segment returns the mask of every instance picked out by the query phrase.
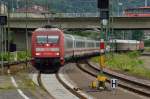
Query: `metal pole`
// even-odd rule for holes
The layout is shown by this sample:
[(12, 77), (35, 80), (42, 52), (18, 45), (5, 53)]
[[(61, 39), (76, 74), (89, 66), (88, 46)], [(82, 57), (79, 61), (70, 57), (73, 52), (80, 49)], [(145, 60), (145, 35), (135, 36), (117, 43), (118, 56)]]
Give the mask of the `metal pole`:
[(1, 27), (1, 33), (2, 41), (2, 45), (1, 58), (1, 62), (2, 74), (4, 73), (4, 56), (3, 58), (4, 53), (4, 49), (3, 40), (4, 42), (3, 33), (3, 26), (1, 24), (0, 29)]
[(149, 6), (148, 5), (148, 4), (147, 0), (145, 0), (145, 7)]
[[(8, 40), (8, 46), (7, 44), (8, 52), (8, 64), (10, 61), (10, 53), (9, 48), (10, 50), (10, 44), (9, 46), (10, 42), (10, 12), (9, 3), (7, 1), (8, 11), (7, 15), (8, 15), (7, 19), (8, 21), (7, 22), (8, 26), (7, 30)], [(8, 71), (10, 66), (8, 65), (7, 69), (8, 67)]]
[[(28, 2), (27, 0), (26, 1), (26, 21), (25, 25), (26, 23), (25, 28), (26, 40), (26, 62), (27, 60), (28, 52), (29, 48), (28, 41), (28, 21), (27, 23), (28, 15), (27, 10), (28, 6), (27, 8)], [(27, 61), (26, 64), (26, 70), (28, 66), (28, 65)]]
[(50, 22), (49, 17), (49, 11), (48, 0), (46, 0), (46, 4), (47, 16), (47, 22), (48, 20), (47, 24), (50, 24), (49, 20)]
[(12, 0), (12, 4), (11, 2), (12, 6), (11, 4), (12, 8), (12, 12), (14, 12), (14, 0)]
[[(114, 18), (113, 14), (114, 15), (113, 11), (114, 13), (113, 0), (111, 0), (112, 4), (111, 2), (111, 9), (112, 9), (111, 13), (112, 11), (111, 16), (111, 24), (110, 22), (111, 26), (111, 33), (113, 37), (112, 38), (112, 46), (111, 46), (114, 50), (114, 29), (113, 26), (114, 20), (113, 16)], [(112, 50), (112, 52), (113, 52), (113, 51)], [(113, 55), (113, 54), (112, 53), (112, 55)]]
[(6, 55), (7, 50), (6, 47), (7, 49), (6, 45), (7, 47), (6, 42), (7, 44), (6, 35), (6, 28), (4, 28), (4, 52)]
[(18, 0), (17, 0), (16, 3), (16, 7), (18, 10), (19, 7), (18, 1), (19, 2)]
[(25, 28), (26, 40), (26, 52), (27, 52), (29, 48), (28, 47), (28, 27), (27, 23), (29, 23), (27, 21), (28, 17), (27, 8), (27, 4), (28, 4), (27, 0), (26, 1), (26, 17)]
[(117, 10), (118, 14), (118, 18), (119, 16), (119, 0), (117, 0), (117, 4), (118, 8), (117, 6), (118, 10), (117, 8), (118, 12)]
[[(6, 45), (7, 41), (6, 38), (7, 40), (6, 28), (5, 26), (4, 31), (4, 47), (5, 55), (7, 51), (6, 47), (7, 49), (7, 43)], [(6, 4), (4, 1), (4, 13), (6, 16), (6, 6), (5, 8)]]

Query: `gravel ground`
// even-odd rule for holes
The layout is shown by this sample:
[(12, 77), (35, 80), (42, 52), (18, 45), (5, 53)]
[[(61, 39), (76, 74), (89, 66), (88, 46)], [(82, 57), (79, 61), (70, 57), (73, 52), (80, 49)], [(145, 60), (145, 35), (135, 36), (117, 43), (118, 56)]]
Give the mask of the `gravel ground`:
[[(22, 64), (18, 66), (16, 65), (12, 67), (11, 68), (11, 75), (7, 75), (6, 72), (4, 75), (0, 75), (0, 99), (25, 99), (19, 94), (18, 89), (19, 89), (28, 97), (31, 99), (52, 99), (48, 96), (50, 95), (41, 88), (34, 84), (30, 78), (29, 77), (28, 72), (24, 70), (23, 65), (25, 64)], [(17, 82), (18, 88), (16, 88), (12, 82), (11, 77), (14, 77), (16, 84)]]
[[(75, 64), (71, 64), (71, 66), (69, 63), (69, 66), (65, 66), (66, 70), (65, 68), (66, 73), (71, 80), (80, 88), (84, 91), (91, 95), (97, 99), (144, 99), (144, 97), (138, 95), (123, 89), (119, 88), (115, 89), (117, 90), (111, 91), (106, 90), (104, 91), (95, 91), (91, 89), (88, 87), (91, 82), (95, 80), (95, 78), (89, 75), (84, 73), (75, 66)], [(110, 86), (107, 82), (107, 86), (109, 87)]]

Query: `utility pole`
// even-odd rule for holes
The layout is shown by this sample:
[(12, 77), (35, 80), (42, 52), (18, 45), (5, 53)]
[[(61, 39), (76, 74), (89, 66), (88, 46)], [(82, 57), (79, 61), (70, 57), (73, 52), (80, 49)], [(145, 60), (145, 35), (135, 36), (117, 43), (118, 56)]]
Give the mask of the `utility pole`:
[(28, 6), (28, 1), (26, 0), (26, 4), (25, 2), (26, 8), (26, 12), (25, 10), (26, 14), (26, 18), (25, 27), (26, 41), (26, 51), (28, 51), (28, 27), (27, 22), (28, 24), (27, 20), (28, 18), (28, 13), (27, 12), (28, 8), (27, 4)]
[(145, 7), (149, 6), (148, 5), (148, 1), (146, 0), (145, 1)]
[[(9, 2), (7, 2), (7, 10), (8, 8), (7, 13), (7, 17), (8, 15), (7, 20), (8, 20), (7, 23), (8, 24), (7, 27), (7, 36), (8, 42), (7, 40), (8, 45), (7, 43), (8, 56), (8, 63), (10, 63), (10, 20), (9, 22), (10, 18), (10, 11), (11, 7), (9, 6)], [(9, 74), (9, 69), (10, 67), (9, 64), (7, 68), (8, 72)]]
[[(26, 11), (26, 16), (25, 27), (25, 31), (26, 43), (26, 60), (27, 61), (28, 51), (29, 50), (28, 39), (28, 11), (27, 13), (28, 9), (28, 0), (25, 1), (26, 10), (25, 13)], [(26, 69), (27, 67), (28, 64), (27, 63), (26, 61)]]
[(11, 4), (12, 8), (12, 12), (14, 12), (14, 0), (12, 0), (11, 2), (12, 6)]
[(1, 15), (0, 18), (0, 26), (1, 40), (1, 62), (2, 74), (4, 73), (4, 29), (6, 24), (7, 26), (7, 16), (3, 15)]

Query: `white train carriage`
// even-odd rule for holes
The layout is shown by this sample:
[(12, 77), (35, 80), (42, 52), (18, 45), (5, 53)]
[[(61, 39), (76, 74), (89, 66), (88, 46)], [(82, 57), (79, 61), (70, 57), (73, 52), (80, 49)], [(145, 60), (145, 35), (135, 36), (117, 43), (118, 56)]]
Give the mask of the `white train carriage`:
[(119, 51), (130, 51), (139, 50), (140, 42), (141, 41), (133, 40), (124, 40), (114, 39), (116, 40), (111, 40), (110, 43), (112, 43), (114, 47), (114, 49), (112, 50)]
[(95, 54), (99, 53), (99, 41), (96, 41), (85, 37), (75, 36), (67, 34), (65, 34), (64, 37), (65, 38), (64, 42), (65, 48), (64, 50), (65, 54), (65, 58), (70, 57), (79, 56), (88, 55)]

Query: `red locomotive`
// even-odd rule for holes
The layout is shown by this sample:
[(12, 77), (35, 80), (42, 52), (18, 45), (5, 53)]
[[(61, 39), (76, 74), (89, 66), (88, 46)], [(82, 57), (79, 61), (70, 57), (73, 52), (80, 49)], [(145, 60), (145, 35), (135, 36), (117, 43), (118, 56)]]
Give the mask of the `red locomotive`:
[[(55, 28), (49, 27), (51, 28), (39, 28), (35, 30), (32, 34), (32, 57), (33, 59), (32, 64), (36, 67), (41, 70), (42, 69), (46, 69), (50, 67), (51, 68), (59, 68), (56, 66), (60, 66), (59, 64), (63, 65), (65, 61), (65, 59), (79, 57), (87, 55), (91, 55), (99, 53), (99, 41), (97, 41), (83, 37), (77, 36), (73, 36), (68, 34), (64, 34), (60, 29), (56, 28)], [(56, 65), (57, 64), (59, 65)]]

